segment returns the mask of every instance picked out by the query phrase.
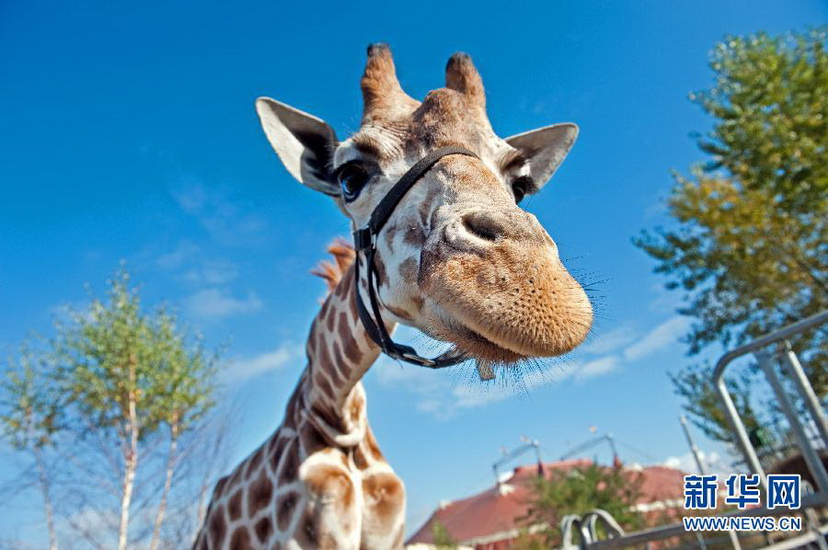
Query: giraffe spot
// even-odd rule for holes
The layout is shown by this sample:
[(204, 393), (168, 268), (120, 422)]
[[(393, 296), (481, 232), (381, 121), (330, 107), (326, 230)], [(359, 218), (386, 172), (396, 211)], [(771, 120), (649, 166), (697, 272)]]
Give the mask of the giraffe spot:
[[(335, 311), (333, 307), (328, 307), (327, 309), (323, 308), (323, 311), (319, 313), (325, 320), (326, 325), (328, 332), (333, 332), (334, 328), (334, 324), (336, 319)], [(325, 305), (328, 305), (327, 301)]]
[(213, 543), (218, 547), (222, 545), (226, 534), (226, 525), (224, 517), (223, 510), (219, 509), (211, 514), (209, 525), (210, 537)]
[(363, 355), (358, 346), (357, 342), (352, 337), (348, 339), (343, 341), (343, 352), (348, 361), (352, 364), (358, 363), (363, 359)]
[(405, 243), (415, 247), (420, 247), (424, 244), (425, 240), (425, 234), (420, 226), (414, 226), (407, 229), (403, 237), (403, 240)]
[(241, 510), (242, 490), (238, 490), (229, 500), (227, 506), (228, 515), (230, 520), (233, 521), (237, 520), (241, 515)]
[(350, 366), (345, 360), (342, 353), (341, 348), (338, 342), (335, 342), (333, 346), (333, 355), (334, 363), (341, 377), (348, 378), (351, 370)]
[(374, 263), (377, 275), (379, 286), (387, 282), (387, 272), (386, 267), (380, 255), (375, 255), (374, 259)]
[(306, 511), (302, 519), (299, 524), (298, 529), (295, 535), (297, 542), (304, 548), (318, 548), (320, 547), (317, 540), (317, 532), (314, 520), (311, 514)]
[(215, 499), (215, 496), (222, 494), (223, 490), (229, 479), (229, 476), (225, 476), (220, 478), (216, 484), (213, 494)]
[(389, 473), (380, 473), (364, 478), (362, 484), (366, 506), (372, 508), (375, 516), (380, 523), (389, 526), (395, 521), (399, 512), (403, 509), (405, 494), (404, 486), (396, 475)]
[(254, 529), (257, 537), (260, 543), (264, 544), (272, 533), (273, 531), (272, 521), (268, 517), (264, 517), (256, 523)]
[(249, 479), (254, 476), (261, 464), (264, 452), (264, 448), (260, 447), (253, 456), (248, 464), (246, 473), (246, 477), (249, 481)]
[(306, 423), (303, 427), (300, 433), (301, 443), (307, 455), (313, 454), (329, 446), (323, 437), (315, 427), (311, 423)]
[(388, 305), (385, 306), (389, 311), (400, 319), (407, 321), (410, 321), (414, 318), (410, 315), (405, 311), (401, 309)]
[(351, 316), (351, 318), (355, 319), (358, 317), (358, 313), (356, 303), (356, 292), (352, 292), (348, 300), (348, 305)]
[(273, 484), (263, 469), (258, 479), (248, 488), (248, 512), (249, 516), (253, 516), (259, 510), (269, 505), (273, 494)]
[(379, 448), (376, 440), (372, 432), (370, 430), (366, 435), (366, 441), (368, 449), (372, 456), (376, 460), (383, 460), (384, 458)]
[(407, 258), (400, 266), (399, 270), (399, 274), (402, 280), (410, 284), (414, 284), (417, 280), (418, 271), (417, 266), (417, 261), (413, 258)]
[(298, 445), (294, 444), (285, 450), (281, 464), (279, 474), (279, 485), (286, 485), (295, 480), (297, 475), (299, 466)]
[(369, 464), (365, 454), (362, 448), (362, 443), (354, 448), (353, 456), (355, 465), (359, 470), (363, 470), (367, 468)]
[(239, 527), (234, 532), (231, 539), (230, 546), (231, 550), (249, 550), (251, 547), (251, 537), (246, 527)]
[(289, 492), (279, 497), (277, 504), (277, 525), (279, 530), (285, 532), (289, 526), (292, 515), (299, 499), (298, 493), (294, 492)]
[(393, 241), (396, 235), (398, 228), (398, 223), (393, 224), (388, 226), (385, 230), (385, 241), (389, 250), (389, 252), (393, 253)]
[(350, 400), (349, 411), (352, 421), (355, 423), (359, 421), (361, 417), (362, 411), (364, 410), (365, 400), (363, 396), (356, 392)]

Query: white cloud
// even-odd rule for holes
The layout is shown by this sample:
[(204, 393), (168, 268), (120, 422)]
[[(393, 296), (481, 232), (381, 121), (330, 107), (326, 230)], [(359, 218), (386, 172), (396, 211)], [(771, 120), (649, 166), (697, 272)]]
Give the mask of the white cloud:
[(269, 351), (253, 356), (234, 360), (225, 372), (225, 377), (229, 380), (235, 382), (242, 382), (251, 378), (297, 364), (303, 364), (303, 346), (287, 341), (274, 350)]
[(210, 288), (199, 291), (184, 300), (184, 305), (190, 315), (196, 318), (221, 318), (241, 314), (251, 313), (262, 309), (263, 304), (255, 293), (251, 293), (245, 298), (237, 298), (230, 295), (224, 290)]
[(682, 316), (677, 316), (667, 320), (652, 330), (637, 342), (627, 347), (624, 351), (623, 355), (626, 360), (636, 360), (653, 354), (673, 344), (677, 343), (678, 338), (687, 330), (690, 324), (690, 320), (686, 317)]
[(620, 368), (621, 362), (618, 356), (611, 355), (603, 358), (590, 361), (578, 367), (575, 373), (575, 380), (582, 381), (612, 373)]

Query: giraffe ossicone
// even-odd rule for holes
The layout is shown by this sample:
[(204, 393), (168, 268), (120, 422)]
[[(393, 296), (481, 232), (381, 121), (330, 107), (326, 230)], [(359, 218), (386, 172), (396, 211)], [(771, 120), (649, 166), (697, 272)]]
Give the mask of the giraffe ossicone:
[[(381, 44), (371, 46), (361, 83), (364, 105), (360, 129), (342, 142), (324, 121), (267, 97), (255, 103), (265, 134), (287, 170), (304, 185), (330, 196), (356, 229), (364, 227), (377, 204), (412, 165), (438, 147), (462, 147), (477, 156), (452, 155), (439, 159), (403, 197), (376, 240), (377, 297), (382, 319), (390, 333), (398, 322), (418, 329), (476, 361), (481, 372), (492, 373), (494, 368), (507, 368), (527, 358), (555, 356), (570, 351), (584, 340), (592, 324), (592, 310), (585, 292), (561, 263), (555, 243), (536, 218), (519, 207), (522, 197), (539, 191), (564, 159), (578, 134), (575, 124), (556, 124), (502, 139), (495, 134), (487, 118), (483, 83), (468, 54), (454, 54), (446, 67), (445, 87), (432, 91), (420, 102), (407, 95), (399, 84), (389, 47)], [(337, 262), (320, 270), (331, 289), (311, 327), (306, 347), (307, 363), (286, 409), (284, 421), (273, 435), (217, 484), (195, 548), (302, 548), (385, 549), (403, 547), (406, 490), (380, 452), (367, 420), (365, 393), (360, 380), (381, 353), (358, 318), (356, 292), (368, 303), (366, 271), (361, 263), (357, 281), (352, 263), (365, 261), (341, 243), (330, 248)]]

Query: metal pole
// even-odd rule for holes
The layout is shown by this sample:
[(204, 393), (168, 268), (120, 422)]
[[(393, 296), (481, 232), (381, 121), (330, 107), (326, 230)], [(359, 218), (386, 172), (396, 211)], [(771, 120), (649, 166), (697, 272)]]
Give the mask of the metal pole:
[(828, 449), (828, 421), (823, 408), (795, 353), (794, 352), (789, 341), (785, 341), (786, 352), (783, 355), (783, 365), (786, 369), (789, 375), (794, 381), (808, 408), (822, 438), (823, 444)]
[(680, 415), (679, 418), (681, 424), (692, 454), (695, 460), (699, 473), (703, 475), (705, 474), (705, 469), (698, 448), (695, 444), (690, 434), (685, 415)]
[(788, 421), (790, 427), (798, 442), (807, 465), (816, 482), (817, 488), (820, 493), (828, 493), (828, 474), (818, 454), (808, 437), (795, 411), (785, 390), (776, 374), (770, 355), (765, 350), (754, 354), (771, 386)]
[(748, 434), (742, 421), (736, 409), (732, 399), (726, 387), (724, 379), (720, 376), (716, 381), (716, 388), (720, 396), (723, 403), (725, 412), (733, 428), (740, 448), (752, 473), (759, 475), (761, 484), (767, 492), (767, 484), (766, 475), (753, 446), (750, 441)]

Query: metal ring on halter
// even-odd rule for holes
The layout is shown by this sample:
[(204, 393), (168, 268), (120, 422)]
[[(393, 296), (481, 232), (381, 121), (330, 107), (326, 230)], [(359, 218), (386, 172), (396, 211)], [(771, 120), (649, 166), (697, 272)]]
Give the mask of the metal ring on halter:
[(431, 169), (437, 161), (448, 155), (463, 155), (479, 158), (473, 151), (459, 147), (442, 147), (433, 151), (414, 164), (398, 181), (380, 202), (372, 213), (367, 226), (353, 232), (355, 252), (364, 254), (367, 270), (368, 295), (371, 309), (370, 314), (363, 301), (359, 289), (359, 257), (355, 265), (356, 302), (358, 315), (369, 336), (381, 349), (387, 355), (395, 359), (434, 369), (451, 366), (466, 360), (466, 356), (458, 352), (447, 352), (435, 358), (430, 359), (420, 356), (414, 348), (394, 342), (389, 334), (381, 317), (377, 288), (381, 283), (375, 264), (376, 246), (378, 235), (401, 200), (417, 181)]

